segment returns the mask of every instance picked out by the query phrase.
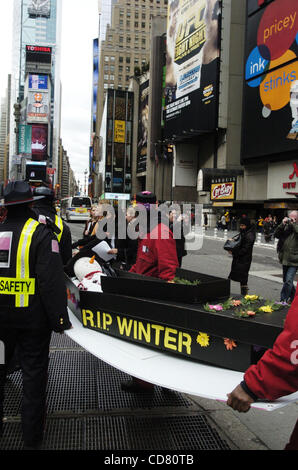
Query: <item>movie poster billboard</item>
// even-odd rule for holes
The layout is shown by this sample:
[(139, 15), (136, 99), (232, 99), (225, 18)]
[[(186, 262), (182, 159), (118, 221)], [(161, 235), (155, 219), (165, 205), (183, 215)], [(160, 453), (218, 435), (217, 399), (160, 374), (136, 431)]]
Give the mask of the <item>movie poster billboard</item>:
[(140, 84), (139, 91), (139, 105), (138, 128), (138, 133), (137, 156), (137, 173), (142, 173), (146, 171), (147, 152), (148, 138), (148, 129), (149, 107), (149, 79)]
[(216, 0), (170, 0), (168, 4), (167, 35), (165, 88), (165, 135), (169, 138), (191, 132), (209, 131), (217, 128), (218, 89), (219, 49), (219, 42), (220, 32), (219, 21), (221, 10), (221, 3)]
[(32, 139), (31, 146), (32, 160), (41, 161), (46, 160), (47, 158), (47, 149), (48, 131), (48, 127), (45, 125), (32, 125)]
[(290, 159), (290, 153), (298, 150), (298, 9), (297, 0), (276, 0), (264, 2), (256, 9), (255, 3), (250, 0), (248, 4), (248, 11), (245, 56), (245, 77), (243, 97), (242, 140), (242, 161), (244, 162), (252, 158), (266, 157), (276, 154), (282, 154), (277, 158)]
[(28, 99), (27, 104), (27, 122), (32, 123), (39, 122), (43, 123), (47, 123), (49, 119), (49, 96), (48, 92), (42, 91), (30, 91), (29, 89), (27, 99)]

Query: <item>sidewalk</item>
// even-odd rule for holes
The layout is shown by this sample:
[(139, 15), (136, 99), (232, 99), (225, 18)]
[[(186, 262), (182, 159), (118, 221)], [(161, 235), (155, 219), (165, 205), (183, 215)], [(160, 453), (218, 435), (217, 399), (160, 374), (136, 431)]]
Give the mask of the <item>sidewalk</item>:
[[(216, 228), (209, 228), (205, 229), (205, 227), (201, 227), (197, 228), (193, 227), (191, 232), (198, 231), (198, 233), (203, 233), (203, 237), (211, 238), (216, 240), (223, 241), (228, 238), (232, 238), (239, 233), (239, 231), (225, 230), (220, 230)], [(272, 238), (271, 242), (266, 242), (263, 234), (256, 233), (256, 237), (255, 246), (260, 246), (273, 249), (276, 249), (277, 239)]]

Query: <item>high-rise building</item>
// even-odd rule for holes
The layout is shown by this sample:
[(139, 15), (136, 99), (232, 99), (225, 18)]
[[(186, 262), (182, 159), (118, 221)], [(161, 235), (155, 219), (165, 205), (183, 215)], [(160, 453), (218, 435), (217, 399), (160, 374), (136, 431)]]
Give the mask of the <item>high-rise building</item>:
[(10, 102), (11, 80), (11, 75), (8, 75), (8, 80), (6, 92), (5, 97), (1, 99), (0, 116), (0, 181), (4, 181), (7, 177), (7, 156), (8, 144), (10, 129), (10, 122), (9, 118), (10, 110)]
[[(61, 102), (60, 71), (61, 16), (62, 0), (45, 0), (41, 1), (25, 0), (14, 0), (13, 27), (13, 60), (11, 101), (13, 106), (16, 102), (20, 102), (20, 124), (31, 126), (32, 134), (33, 154), (37, 155), (37, 159), (47, 160), (49, 166), (56, 167), (58, 159), (58, 151), (60, 132), (60, 106)], [(18, 143), (15, 132), (11, 132), (10, 139), (10, 176), (16, 176), (12, 156), (19, 153)], [(41, 145), (39, 141), (33, 142), (33, 134), (42, 134), (46, 142)], [(18, 127), (14, 116), (11, 111), (11, 129)]]
[[(99, 60), (97, 105), (96, 126), (96, 135), (93, 142), (93, 166), (98, 167), (99, 156), (105, 154), (106, 149), (101, 148), (100, 137), (103, 113), (108, 89), (127, 92), (131, 77), (148, 67), (150, 54), (150, 39), (151, 25), (153, 17), (167, 17), (167, 0), (101, 0), (100, 5)], [(104, 191), (101, 181), (105, 179), (105, 174), (99, 175), (99, 192)], [(128, 181), (128, 177), (123, 177), (123, 186), (124, 180)], [(95, 197), (102, 194), (94, 194)]]
[[(150, 50), (150, 39), (151, 21), (154, 16), (166, 16), (167, 12), (167, 0), (119, 0), (116, 2), (111, 1), (106, 4), (107, 10), (106, 19), (106, 23), (102, 22), (105, 28), (105, 38), (100, 43), (99, 49), (100, 53), (99, 68), (97, 111), (97, 129), (99, 132), (106, 91), (109, 88), (128, 90), (130, 77), (134, 75), (136, 68), (142, 69), (149, 62)], [(110, 24), (108, 21), (108, 3), (112, 4)], [(100, 31), (100, 38), (103, 37), (104, 31)]]

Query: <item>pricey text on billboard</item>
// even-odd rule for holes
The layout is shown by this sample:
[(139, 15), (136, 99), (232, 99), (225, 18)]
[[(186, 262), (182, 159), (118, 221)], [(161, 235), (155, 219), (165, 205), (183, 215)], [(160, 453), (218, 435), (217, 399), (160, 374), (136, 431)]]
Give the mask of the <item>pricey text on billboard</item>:
[(259, 2), (248, 0), (248, 6), (246, 47), (245, 54), (245, 76), (243, 106), (242, 137), (242, 160), (276, 154), (283, 154), (282, 159), (290, 159), (291, 157), (287, 152), (297, 151), (298, 145), (298, 5), (296, 0), (279, 0)]

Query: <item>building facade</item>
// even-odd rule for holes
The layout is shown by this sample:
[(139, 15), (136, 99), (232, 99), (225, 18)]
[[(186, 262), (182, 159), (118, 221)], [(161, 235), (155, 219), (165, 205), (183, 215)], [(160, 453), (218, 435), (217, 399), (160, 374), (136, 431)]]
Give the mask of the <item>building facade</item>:
[[(11, 99), (13, 104), (19, 102), (20, 110), (20, 119), (18, 124), (30, 125), (32, 134), (32, 150), (31, 155), (27, 152), (22, 156), (34, 159), (34, 154), (39, 154), (38, 158), (47, 161), (49, 166), (57, 168), (60, 131), (61, 101), (60, 72), (61, 15), (62, 4), (60, 0), (50, 0), (42, 2), (35, 2), (31, 0), (14, 0), (13, 31), (13, 61)], [(18, 143), (18, 136), (11, 132), (10, 139), (10, 177), (18, 176), (12, 157), (17, 154), (21, 154)], [(15, 127), (15, 117), (11, 112), (11, 128)], [(44, 141), (40, 144), (40, 135)]]

